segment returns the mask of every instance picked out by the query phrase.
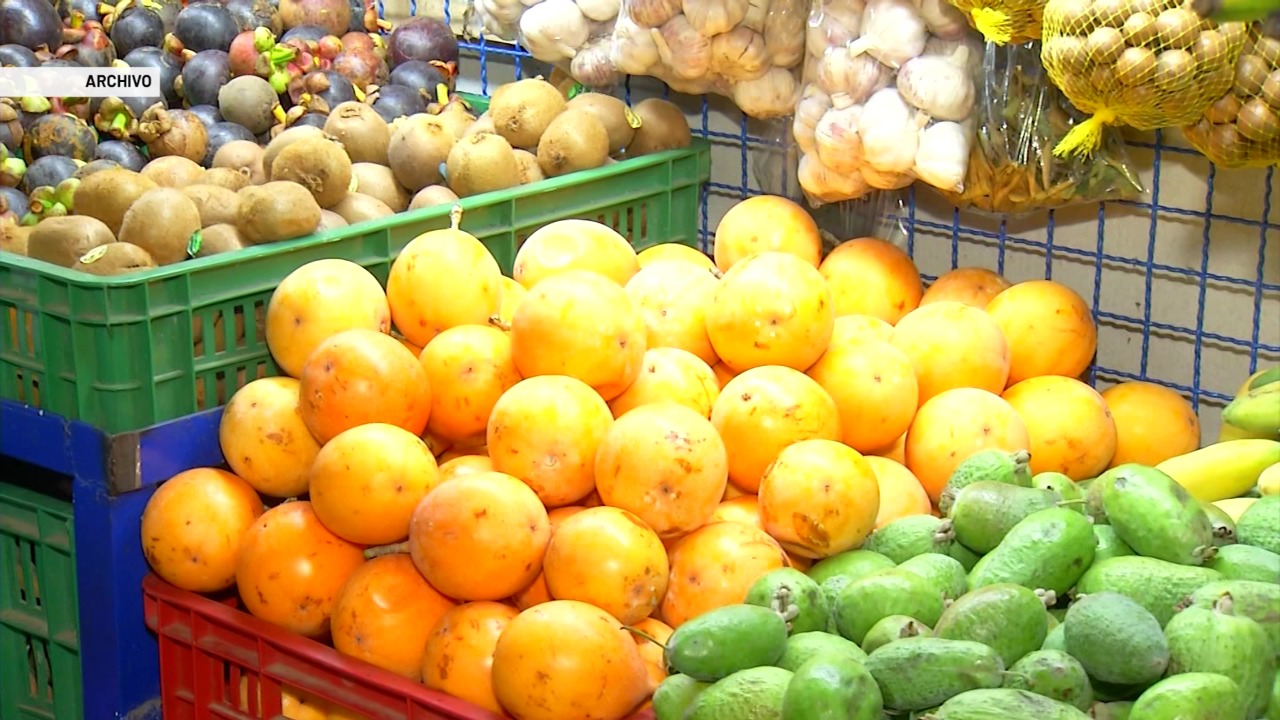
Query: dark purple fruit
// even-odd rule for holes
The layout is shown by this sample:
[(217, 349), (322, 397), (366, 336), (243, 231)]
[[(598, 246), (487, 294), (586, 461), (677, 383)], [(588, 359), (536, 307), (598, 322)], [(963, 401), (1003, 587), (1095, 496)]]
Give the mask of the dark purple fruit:
[(181, 66), (173, 54), (157, 47), (138, 47), (123, 57), (125, 63), (134, 68), (159, 68), (161, 89), (165, 101), (169, 107), (178, 108), (182, 106), (182, 99), (177, 90), (176, 81), (181, 74)]
[(55, 187), (63, 181), (73, 176), (80, 166), (76, 161), (69, 157), (56, 155), (47, 155), (28, 165), (20, 187), (25, 192), (30, 194), (31, 190), (40, 187)]
[(19, 219), (27, 213), (29, 200), (26, 194), (16, 188), (0, 186), (0, 218), (7, 218), (13, 220)]
[(312, 41), (316, 42), (332, 33), (328, 32), (323, 26), (317, 25), (298, 25), (290, 28), (278, 39), (281, 44), (294, 40)]
[(327, 115), (319, 113), (307, 113), (296, 119), (289, 127), (307, 126), (311, 126), (323, 129), (327, 121)]
[(65, 156), (76, 160), (87, 161), (94, 159), (97, 146), (97, 135), (91, 127), (79, 118), (68, 114), (58, 113), (44, 115), (37, 119), (27, 131), (23, 141), (23, 153), (29, 166), (39, 158), (52, 155)]
[(0, 146), (15, 154), (19, 153), (25, 133), (25, 127), (22, 121), (22, 111), (10, 103), (2, 103), (0, 107)]
[(388, 63), (394, 67), (411, 60), (434, 61), (457, 64), (458, 56), (458, 44), (450, 28), (441, 21), (428, 17), (422, 16), (413, 18), (397, 26), (388, 39)]
[(355, 100), (356, 98), (354, 87), (348, 79), (334, 70), (325, 70), (309, 73), (304, 79), (304, 87), (306, 92), (323, 101), (330, 108), (336, 107), (339, 103)]
[(182, 94), (188, 106), (207, 105), (216, 105), (218, 90), (230, 80), (231, 76), (230, 62), (228, 53), (219, 49), (209, 49), (197, 53), (183, 65), (180, 76)]
[(239, 26), (231, 12), (221, 5), (213, 2), (198, 2), (189, 5), (181, 10), (177, 17), (175, 35), (182, 43), (185, 49), (198, 53), (207, 50), (227, 50), (235, 36), (240, 32)]
[(116, 49), (106, 32), (96, 23), (87, 23), (80, 28), (68, 31), (68, 43), (59, 48), (58, 54), (62, 59), (73, 60), (84, 67), (109, 67), (117, 58)]
[(158, 13), (140, 5), (132, 5), (113, 21), (110, 31), (110, 37), (115, 46), (118, 55), (125, 58), (136, 49), (145, 47), (158, 48), (164, 43), (165, 29), (163, 21)]
[(71, 58), (55, 58), (44, 59), (41, 63), (41, 67), (52, 68), (69, 68), (82, 67), (81, 63)]
[(82, 180), (90, 175), (100, 171), (109, 169), (120, 168), (120, 164), (113, 160), (105, 159), (95, 159), (80, 167), (72, 177)]
[(0, 45), (0, 67), (16, 67), (31, 68), (39, 66), (40, 60), (34, 52), (24, 46), (15, 44)]
[[(65, 20), (69, 20), (72, 13), (79, 13), (84, 21), (101, 22), (103, 18), (101, 11), (104, 5), (100, 0), (59, 0), (56, 4), (60, 16)], [(106, 3), (106, 7), (110, 7), (112, 3)]]
[(95, 159), (112, 161), (124, 168), (138, 172), (146, 165), (146, 159), (134, 144), (115, 140), (109, 140), (99, 143), (95, 155)]
[(398, 65), (390, 71), (390, 83), (407, 87), (412, 89), (425, 91), (428, 97), (435, 98), (437, 85), (444, 84), (451, 93), (454, 88), (454, 79), (447, 73), (447, 69), (421, 60), (413, 60)]
[(214, 157), (219, 149), (224, 145), (230, 142), (240, 140), (255, 142), (255, 136), (244, 127), (235, 123), (225, 122), (218, 122), (208, 129), (207, 149), (202, 165), (207, 168), (211, 166)]
[(278, 36), (283, 30), (283, 25), (276, 6), (266, 0), (230, 0), (226, 4), (227, 9), (235, 20), (240, 31), (252, 31), (259, 27), (265, 27)]
[(3, 0), (0, 4), (0, 44), (17, 44), (32, 50), (43, 48), (54, 49), (61, 45), (63, 25), (56, 9), (48, 0)]
[(123, 103), (129, 110), (134, 118), (140, 118), (145, 112), (149, 108), (158, 103), (164, 105), (166, 104), (166, 99), (162, 97), (150, 97), (148, 98), (124, 98)]
[(189, 108), (189, 112), (200, 120), (205, 125), (207, 130), (216, 124), (223, 121), (223, 119), (217, 106), (212, 104), (198, 105)]
[(388, 124), (397, 118), (426, 112), (426, 102), (421, 92), (401, 85), (390, 84), (380, 87), (377, 92), (372, 107)]

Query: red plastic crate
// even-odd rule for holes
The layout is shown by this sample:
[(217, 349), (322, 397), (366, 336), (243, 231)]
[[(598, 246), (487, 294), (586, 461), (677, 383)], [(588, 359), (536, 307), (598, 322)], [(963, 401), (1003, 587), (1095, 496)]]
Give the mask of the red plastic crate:
[[(368, 664), (343, 656), (328, 646), (285, 631), (240, 610), (233, 599), (221, 602), (176, 588), (151, 574), (143, 580), (144, 608), (147, 625), (159, 635), (161, 701), (165, 720), (244, 720), (273, 719), (281, 714), (281, 686), (293, 687), (321, 699), (337, 708), (371, 720), (499, 720), (503, 717)], [(634, 715), (628, 720), (654, 720), (648, 709)], [(247, 678), (247, 694), (241, 691), (242, 678)]]

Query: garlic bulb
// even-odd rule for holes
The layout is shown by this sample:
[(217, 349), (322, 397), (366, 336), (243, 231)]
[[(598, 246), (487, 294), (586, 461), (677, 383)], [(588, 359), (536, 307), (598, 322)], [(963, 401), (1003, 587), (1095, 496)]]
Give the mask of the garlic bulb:
[(748, 10), (747, 0), (683, 0), (683, 13), (691, 25), (700, 33), (708, 37), (727, 32), (733, 28), (744, 19)]
[(869, 0), (862, 18), (861, 35), (849, 48), (855, 54), (868, 53), (884, 64), (895, 69), (923, 52), (928, 35), (924, 22), (917, 12), (912, 0)]
[(505, 40), (514, 40), (518, 31), (520, 18), (525, 9), (525, 5), (519, 0), (475, 0), (474, 6), (476, 15), (482, 26), (483, 33), (499, 37)]
[(690, 79), (678, 78), (664, 72), (658, 72), (653, 75), (661, 80), (675, 92), (688, 95), (704, 95), (714, 91), (720, 92), (715, 76), (710, 74)]
[(806, 27), (809, 15), (808, 0), (772, 0), (765, 22), (764, 36), (771, 61), (774, 66), (780, 68), (791, 68), (798, 64), (805, 56)]
[(783, 68), (774, 67), (757, 79), (742, 81), (733, 85), (731, 97), (737, 106), (748, 115), (759, 118), (781, 117), (790, 114), (795, 106), (799, 88), (793, 73)]
[(860, 174), (863, 180), (870, 188), (881, 190), (895, 190), (904, 188), (910, 185), (915, 179), (911, 173), (907, 172), (900, 173), (879, 171), (869, 165), (862, 165)]
[(937, 188), (958, 193), (963, 191), (970, 150), (970, 141), (961, 125), (954, 122), (937, 122), (921, 131), (913, 171), (920, 179)]
[(711, 70), (731, 81), (752, 80), (761, 76), (769, 69), (764, 37), (742, 25), (728, 32), (717, 35), (711, 39)]
[(586, 44), (573, 58), (570, 67), (570, 73), (575, 80), (590, 88), (610, 88), (621, 82), (623, 78), (611, 59), (612, 40), (606, 36)]
[(833, 172), (826, 168), (812, 155), (806, 155), (799, 160), (797, 178), (801, 187), (812, 200), (821, 203), (831, 203), (864, 197), (873, 190), (858, 173), (846, 175)]
[(761, 34), (764, 32), (765, 24), (769, 11), (770, 4), (769, 0), (748, 0), (748, 9), (746, 14), (739, 24)]
[(816, 63), (817, 69), (816, 82), (821, 89), (829, 94), (843, 93), (848, 95), (856, 102), (862, 102), (872, 94), (882, 82), (887, 82), (890, 75), (889, 69), (867, 54), (854, 55), (846, 47), (836, 47), (831, 49)]
[(818, 123), (832, 106), (831, 97), (813, 87), (807, 87), (802, 98), (797, 104), (793, 119), (793, 136), (802, 153), (809, 154), (816, 152), (816, 127)]
[(520, 19), (521, 44), (537, 59), (547, 62), (553, 62), (572, 58), (589, 39), (589, 26), (586, 18), (573, 0), (545, 0), (525, 10)]
[(645, 75), (660, 61), (658, 48), (649, 29), (639, 27), (626, 13), (619, 15), (612, 38), (610, 53), (610, 61), (620, 73), (634, 75)]
[(620, 0), (575, 0), (581, 12), (590, 20), (598, 22), (606, 22), (611, 21), (619, 14), (621, 6)]
[(964, 14), (947, 0), (919, 0), (919, 14), (931, 35), (948, 40), (957, 40), (966, 36), (969, 32), (970, 27)]
[(682, 5), (681, 0), (627, 0), (627, 13), (632, 21), (639, 26), (647, 28), (658, 28), (680, 13)]
[(895, 88), (886, 88), (875, 93), (867, 100), (858, 126), (866, 162), (877, 170), (887, 173), (904, 173), (913, 166), (918, 145), (918, 128), (913, 111)]
[(652, 32), (653, 38), (658, 50), (661, 61), (676, 78), (690, 80), (704, 77), (710, 72), (711, 50), (711, 40), (696, 30), (684, 15), (677, 15)]
[(833, 109), (826, 112), (815, 128), (816, 155), (825, 168), (838, 173), (852, 175), (857, 173), (859, 167), (863, 162), (863, 150), (861, 138), (858, 134), (858, 122), (863, 110), (862, 106), (854, 105), (843, 109)]
[(847, 12), (847, 8), (840, 13), (830, 12), (833, 6), (811, 16), (807, 30), (806, 45), (810, 54), (816, 57), (820, 57), (831, 49), (842, 48), (858, 39), (861, 23), (861, 14)]
[(897, 76), (897, 87), (900, 94), (908, 103), (939, 120), (959, 121), (971, 116), (975, 101), (975, 88), (972, 74), (967, 66), (968, 48), (961, 46), (950, 59), (935, 55), (923, 55), (907, 61), (899, 70)]

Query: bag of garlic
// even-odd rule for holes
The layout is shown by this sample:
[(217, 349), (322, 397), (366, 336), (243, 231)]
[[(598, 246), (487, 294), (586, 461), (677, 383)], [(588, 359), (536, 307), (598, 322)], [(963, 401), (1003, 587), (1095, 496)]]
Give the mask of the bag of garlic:
[(484, 18), (490, 10), (479, 10), (482, 5), (492, 8), (502, 4), (520, 7), (509, 11), (517, 15), (514, 37), (535, 59), (552, 64), (566, 72), (577, 82), (591, 89), (609, 89), (622, 82), (624, 73), (620, 73), (611, 60), (612, 38), (621, 5), (620, 0), (475, 0), (477, 9), (474, 16)]
[(1020, 44), (1039, 39), (1041, 34), (1041, 25), (1045, 0), (947, 0), (955, 7), (963, 12), (972, 26), (979, 31), (987, 42), (999, 44)]
[(813, 206), (861, 197), (875, 190), (902, 189), (916, 180), (957, 192), (962, 190), (973, 130), (975, 64), (981, 61), (982, 47), (960, 12), (944, 2), (916, 4), (916, 0), (846, 0), (815, 0), (809, 21), (803, 91), (794, 114), (792, 133), (802, 154), (798, 167), (799, 183)]
[(808, 15), (807, 0), (624, 0), (612, 38), (611, 62), (623, 74), (656, 77), (678, 92), (696, 95), (713, 93), (730, 97), (745, 114), (766, 120), (791, 115), (798, 95), (798, 71), (804, 56), (805, 25)]
[(1256, 23), (1250, 29), (1248, 41), (1238, 60), (1231, 88), (1206, 109), (1199, 120), (1182, 128), (1188, 143), (1215, 163), (1225, 167), (1262, 167), (1280, 162), (1280, 40), (1262, 34)]
[(1076, 204), (1112, 200), (1136, 200), (1145, 192), (1118, 128), (1104, 128), (1099, 151), (1090, 156), (1055, 157), (1051, 149), (1085, 116), (1069, 104), (1058, 89), (1050, 83), (1039, 60), (1040, 43), (998, 46), (988, 42), (977, 81), (977, 131), (962, 192), (942, 192), (956, 207), (1003, 215), (1015, 215)]
[(1186, 0), (1048, 0), (1043, 17), (1041, 58), (1053, 82), (1076, 108), (1092, 116), (1073, 127), (1054, 149), (1054, 155), (1091, 154), (1098, 147), (1104, 125), (1126, 125), (1141, 131), (1182, 126), (1196, 121), (1212, 102), (1222, 96), (1232, 84), (1235, 64), (1245, 40), (1246, 26), (1239, 22), (1217, 24), (1204, 20), (1187, 6)]

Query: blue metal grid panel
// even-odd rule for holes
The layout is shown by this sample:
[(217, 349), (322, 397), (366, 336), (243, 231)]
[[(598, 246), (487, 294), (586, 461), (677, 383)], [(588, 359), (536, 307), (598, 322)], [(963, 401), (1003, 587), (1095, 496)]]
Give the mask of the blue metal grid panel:
[[(975, 265), (996, 269), (1013, 281), (1048, 277), (1071, 286), (1089, 302), (1100, 328), (1098, 359), (1090, 373), (1099, 388), (1128, 380), (1147, 380), (1177, 389), (1201, 411), (1205, 441), (1215, 438), (1219, 425), (1218, 411), (1246, 376), (1258, 368), (1280, 361), (1280, 224), (1271, 208), (1279, 203), (1273, 169), (1220, 170), (1183, 144), (1179, 132), (1130, 136), (1130, 153), (1149, 191), (1144, 201), (1087, 205), (1005, 221), (950, 208), (936, 193), (917, 187), (867, 208), (889, 209), (889, 219), (898, 220), (903, 244), (930, 280), (953, 267)], [(794, 178), (787, 177), (788, 126), (748, 119), (725, 98), (679, 96), (650, 78), (630, 78), (618, 94), (627, 98), (665, 96), (685, 108), (694, 129), (714, 143), (712, 178), (700, 210), (704, 248), (708, 250), (717, 220), (737, 199), (768, 192), (795, 194)], [(464, 44), (462, 88), (488, 95), (493, 87), (516, 78), (549, 73), (549, 69), (518, 47), (483, 40)], [(848, 212), (827, 207), (818, 213), (837, 216), (837, 226), (850, 227)], [(409, 0), (408, 15), (419, 14), (419, 0)], [(444, 18), (451, 20), (450, 3), (444, 0)]]

